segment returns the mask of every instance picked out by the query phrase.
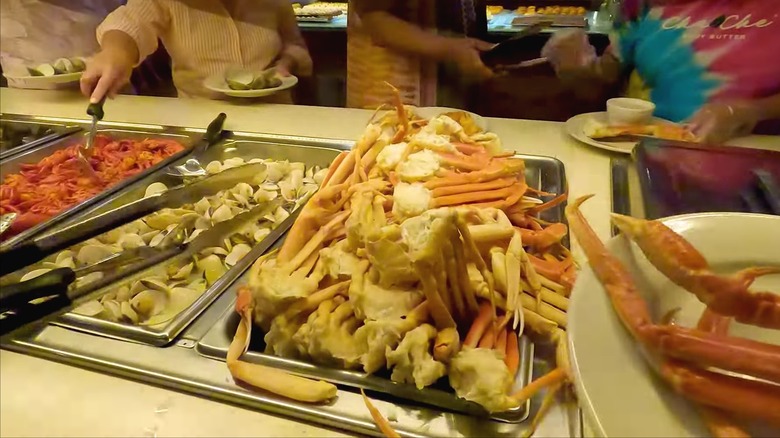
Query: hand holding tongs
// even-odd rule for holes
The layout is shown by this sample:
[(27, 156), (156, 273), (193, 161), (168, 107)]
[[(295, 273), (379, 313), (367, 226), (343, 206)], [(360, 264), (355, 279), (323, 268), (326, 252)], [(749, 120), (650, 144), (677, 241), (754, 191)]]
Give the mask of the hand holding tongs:
[(508, 65), (500, 64), (501, 60), (517, 52), (523, 48), (521, 40), (529, 36), (535, 35), (554, 24), (548, 20), (542, 20), (524, 28), (515, 35), (501, 42), (494, 45), (490, 50), (483, 52), (480, 56), (483, 63), (494, 70), (505, 71), (523, 68), (548, 62), (546, 58), (538, 58)]

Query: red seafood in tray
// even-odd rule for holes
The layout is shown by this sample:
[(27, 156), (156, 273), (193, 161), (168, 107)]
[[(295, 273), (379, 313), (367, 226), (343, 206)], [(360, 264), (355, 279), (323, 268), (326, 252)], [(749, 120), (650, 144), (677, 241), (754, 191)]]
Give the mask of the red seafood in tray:
[(97, 135), (91, 154), (88, 160), (97, 178), (85, 173), (83, 164), (78, 161), (78, 148), (82, 145), (76, 144), (57, 151), (34, 164), (24, 164), (18, 173), (5, 174), (0, 185), (0, 214), (17, 213), (17, 218), (2, 238), (7, 239), (55, 216), (61, 212), (94, 196), (114, 185), (153, 166), (184, 149), (183, 144), (171, 139), (116, 140), (104, 135)]

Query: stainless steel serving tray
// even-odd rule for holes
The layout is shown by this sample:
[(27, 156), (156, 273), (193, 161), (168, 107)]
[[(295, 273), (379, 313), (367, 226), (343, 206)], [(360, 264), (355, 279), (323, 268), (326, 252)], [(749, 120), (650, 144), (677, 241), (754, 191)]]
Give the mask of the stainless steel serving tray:
[[(173, 345), (163, 348), (128, 342), (121, 342), (56, 326), (34, 327), (13, 333), (0, 340), (2, 348), (77, 366), (174, 390), (195, 394), (211, 400), (268, 412), (306, 423), (319, 424), (366, 436), (383, 436), (376, 428), (360, 394), (341, 385), (334, 401), (322, 404), (308, 404), (245, 388), (234, 383), (224, 362), (210, 359), (198, 354), (193, 347), (230, 307), (234, 299), (229, 292), (224, 294), (186, 329)], [(433, 407), (408, 403), (398, 399), (377, 399), (375, 393), (369, 393), (377, 409), (386, 417), (391, 418), (394, 429), (403, 437), (523, 437), (531, 422), (507, 423), (441, 410)], [(579, 438), (583, 436), (581, 417), (575, 401), (559, 397), (537, 427), (534, 437), (566, 437)], [(533, 362), (533, 375), (538, 378), (552, 369), (545, 358), (554, 356), (552, 350), (541, 346)], [(543, 395), (539, 394), (532, 399), (529, 415), (534, 416), (538, 412)]]
[[(328, 167), (340, 151), (351, 149), (352, 142), (317, 139), (303, 137), (262, 135), (236, 132), (231, 135), (230, 139), (212, 146), (203, 153), (198, 159), (204, 167), (211, 161), (223, 161), (230, 158), (241, 158), (247, 161), (256, 158), (302, 162), (308, 166)], [(142, 198), (147, 187), (153, 183), (162, 183), (170, 188), (182, 183), (181, 178), (169, 175), (162, 172), (156, 172), (126, 187), (114, 195), (95, 204), (57, 225), (51, 232), (55, 232), (65, 227), (79, 222), (87, 218), (101, 214)], [(189, 157), (184, 157), (172, 165), (183, 164)], [(197, 132), (197, 130), (188, 130), (188, 132)]]
[(16, 130), (24, 130), (40, 128), (49, 129), (48, 133), (26, 142), (22, 142), (17, 144), (0, 144), (0, 161), (7, 159), (15, 155), (26, 151), (47, 143), (75, 133), (82, 129), (78, 124), (62, 122), (39, 121), (34, 118), (7, 114), (2, 114), (0, 117), (0, 125), (3, 130), (9, 129)]
[[(124, 180), (89, 199), (85, 200), (62, 211), (53, 217), (6, 240), (0, 244), (0, 249), (7, 249), (19, 244), (30, 238), (48, 230), (55, 225), (73, 216), (78, 212), (107, 199), (117, 192), (152, 173), (189, 154), (196, 135), (194, 134), (168, 132), (165, 128), (159, 126), (159, 130), (149, 129), (109, 129), (101, 128), (96, 132), (114, 138), (142, 140), (146, 138), (154, 138), (178, 140), (185, 146), (184, 150), (137, 174)], [(35, 163), (57, 151), (78, 142), (86, 141), (86, 132), (80, 135), (73, 135), (41, 146), (16, 155), (0, 163), (0, 174), (17, 173), (23, 163)]]
[[(114, 338), (144, 343), (157, 346), (167, 345), (201, 312), (242, 274), (263, 252), (264, 241), (254, 245), (254, 249), (210, 287), (194, 303), (163, 327), (146, 327), (108, 321), (71, 312), (64, 315), (54, 323), (58, 325)], [(247, 161), (254, 158), (295, 161), (302, 162), (308, 167), (315, 166), (327, 167), (338, 154), (340, 149), (317, 146), (310, 146), (258, 141), (254, 140), (234, 139), (211, 146), (199, 159), (206, 165), (210, 161), (239, 157)], [(96, 205), (78, 216), (82, 220), (106, 212), (142, 198), (148, 185), (159, 181), (171, 187), (181, 183), (181, 179), (166, 174), (161, 171), (150, 175), (127, 187), (112, 197)], [(145, 277), (175, 261), (171, 259), (151, 268), (117, 282), (99, 285), (106, 292), (129, 282)], [(274, 241), (287, 230), (294, 218), (291, 217), (274, 230), (265, 240)], [(91, 288), (96, 289), (94, 283)]]
[[(232, 312), (233, 292), (240, 282), (235, 283), (177, 337), (175, 344), (162, 348), (126, 342), (119, 343), (105, 337), (93, 336), (56, 326), (34, 327), (13, 333), (2, 339), (2, 348), (8, 349), (198, 395), (216, 400), (273, 413), (366, 435), (380, 436), (359, 394), (347, 385), (339, 385), (338, 397), (327, 404), (307, 404), (244, 388), (234, 383), (224, 362), (207, 358), (194, 350), (199, 341), (206, 345), (215, 330), (218, 337), (229, 338), (233, 336), (232, 328), (221, 322)], [(392, 426), (404, 437), (455, 437), (478, 436), (514, 437), (525, 435), (531, 422), (511, 423), (491, 420), (483, 416), (465, 415), (374, 393), (369, 393), (382, 414), (392, 419)], [(559, 398), (537, 427), (534, 437), (582, 437), (582, 419), (576, 404), (569, 398)], [(527, 175), (529, 184), (550, 192), (559, 193), (566, 188), (562, 162), (551, 158), (522, 156), (528, 163)], [(532, 375), (537, 378), (549, 371), (555, 353), (549, 344), (536, 344), (533, 350)], [(542, 397), (540, 393), (531, 400), (528, 416), (538, 413)], [(545, 219), (563, 218), (563, 205), (544, 213)]]
[[(389, 378), (352, 371), (315, 365), (305, 361), (282, 358), (272, 355), (263, 353), (265, 344), (261, 340), (264, 335), (259, 327), (253, 327), (253, 342), (248, 351), (243, 357), (247, 361), (286, 370), (292, 373), (354, 388), (361, 388), (379, 393), (385, 396), (401, 398), (409, 402), (430, 405), (443, 409), (500, 422), (519, 423), (528, 417), (529, 404), (514, 410), (491, 416), (480, 406), (457, 397), (446, 383), (441, 385), (418, 390), (413, 385), (393, 383)], [(553, 158), (524, 155), (515, 155), (525, 160), (527, 181), (530, 186), (551, 193), (563, 193), (566, 187), (563, 163)], [(226, 358), (229, 346), (238, 324), (238, 318), (231, 309), (224, 314), (217, 323), (199, 342), (196, 348), (198, 352), (205, 356), (221, 360)], [(533, 344), (523, 335), (520, 344), (520, 366), (515, 382), (515, 388), (525, 387), (530, 380), (534, 351)], [(543, 218), (550, 221), (565, 222), (564, 211), (565, 203), (543, 213)], [(245, 283), (249, 280), (245, 278), (239, 282)]]

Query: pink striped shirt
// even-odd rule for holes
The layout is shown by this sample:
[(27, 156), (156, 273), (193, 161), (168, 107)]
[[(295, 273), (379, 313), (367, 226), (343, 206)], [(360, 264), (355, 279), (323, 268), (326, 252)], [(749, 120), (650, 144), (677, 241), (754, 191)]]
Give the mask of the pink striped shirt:
[[(267, 69), (283, 52), (299, 52), (304, 44), (299, 34), (290, 2), (286, 0), (234, 0), (235, 5), (231, 12), (221, 0), (128, 0), (127, 4), (113, 11), (97, 29), (97, 38), (100, 43), (108, 30), (119, 30), (133, 38), (138, 46), (140, 57), (139, 62), (156, 50), (159, 37), (171, 57), (173, 80), (180, 96), (215, 98), (220, 97), (203, 86), (203, 81), (212, 74), (223, 74), (226, 69), (235, 66), (253, 70)], [(290, 18), (295, 29), (290, 29)]]

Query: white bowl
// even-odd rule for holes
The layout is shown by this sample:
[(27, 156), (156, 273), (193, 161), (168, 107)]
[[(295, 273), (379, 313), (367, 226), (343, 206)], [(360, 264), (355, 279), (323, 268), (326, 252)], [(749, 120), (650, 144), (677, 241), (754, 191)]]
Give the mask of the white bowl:
[(640, 99), (630, 98), (612, 98), (607, 101), (607, 117), (609, 125), (620, 125), (645, 124), (649, 122), (656, 107), (654, 103)]

